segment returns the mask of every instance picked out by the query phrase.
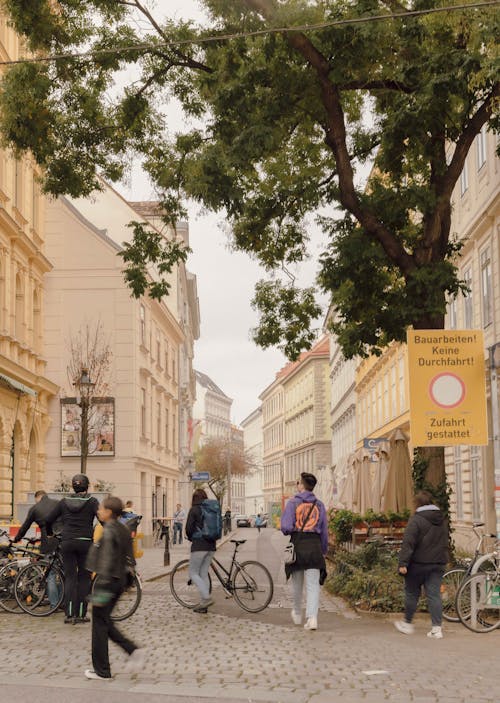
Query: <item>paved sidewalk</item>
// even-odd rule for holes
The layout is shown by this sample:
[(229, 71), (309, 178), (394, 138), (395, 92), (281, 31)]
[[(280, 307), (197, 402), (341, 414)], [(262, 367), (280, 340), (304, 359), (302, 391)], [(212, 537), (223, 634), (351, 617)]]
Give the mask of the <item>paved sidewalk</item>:
[[(246, 613), (214, 583), (214, 605), (207, 615), (197, 615), (176, 603), (170, 593), (161, 548), (149, 551), (144, 563), (143, 575), (158, 579), (144, 583), (143, 602), (134, 616), (118, 626), (148, 652), (143, 671), (133, 677), (125, 672), (126, 657), (113, 645), (109, 646), (114, 681), (86, 681), (82, 671), (90, 666), (90, 625), (64, 625), (62, 612), (45, 619), (0, 613), (0, 703), (24, 703), (29, 699), (41, 703), (138, 703), (248, 703), (499, 703), (498, 682), (498, 650), (500, 631), (479, 635), (471, 633), (459, 624), (445, 624), (443, 640), (428, 640), (429, 618), (417, 618), (414, 636), (400, 635), (387, 618), (354, 615), (322, 589), (318, 632), (309, 632), (292, 624), (290, 590), (284, 578), (282, 557), (285, 539), (275, 530), (257, 532), (250, 529), (237, 531), (238, 538), (247, 540), (238, 554), (242, 561), (255, 559), (265, 563), (274, 577), (274, 598), (269, 608), (257, 614)], [(226, 564), (232, 555), (232, 545), (228, 544), (219, 550), (218, 558)], [(187, 544), (172, 552), (172, 564), (187, 553)]]

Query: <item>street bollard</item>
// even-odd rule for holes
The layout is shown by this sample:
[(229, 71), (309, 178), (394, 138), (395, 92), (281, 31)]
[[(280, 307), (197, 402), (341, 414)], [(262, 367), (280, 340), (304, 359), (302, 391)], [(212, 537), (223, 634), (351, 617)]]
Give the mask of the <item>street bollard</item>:
[(170, 545), (169, 536), (169, 525), (162, 525), (162, 536), (165, 540), (164, 553), (164, 566), (170, 566), (170, 553), (169, 549)]

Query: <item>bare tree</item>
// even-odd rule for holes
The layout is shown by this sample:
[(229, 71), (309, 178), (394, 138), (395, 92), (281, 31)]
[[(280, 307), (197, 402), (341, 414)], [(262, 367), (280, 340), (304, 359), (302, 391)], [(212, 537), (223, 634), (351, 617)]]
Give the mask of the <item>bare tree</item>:
[(75, 388), (79, 396), (75, 401), (80, 409), (80, 437), (81, 473), (86, 473), (87, 456), (98, 448), (98, 441), (106, 421), (105, 414), (98, 413), (97, 400), (104, 398), (109, 395), (109, 373), (112, 360), (112, 352), (102, 324), (99, 320), (96, 324), (85, 323), (74, 335), (70, 335), (69, 350), (70, 360), (67, 367), (67, 375), (70, 388)]

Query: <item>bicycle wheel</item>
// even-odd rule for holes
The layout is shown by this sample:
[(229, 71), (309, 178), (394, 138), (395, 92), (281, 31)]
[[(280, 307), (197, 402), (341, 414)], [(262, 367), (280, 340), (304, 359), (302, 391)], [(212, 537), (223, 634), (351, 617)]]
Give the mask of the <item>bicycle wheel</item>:
[(122, 621), (132, 616), (136, 611), (141, 601), (142, 593), (142, 585), (138, 575), (134, 573), (134, 581), (131, 587), (123, 592), (112, 611), (111, 616), (111, 621)]
[(477, 633), (489, 632), (497, 628), (500, 622), (500, 578), (497, 574), (481, 573), (468, 577), (460, 586), (457, 594), (456, 605), (457, 613), (462, 623), (469, 629)]
[(460, 585), (466, 576), (468, 571), (464, 568), (458, 567), (444, 573), (441, 584), (442, 614), (444, 619), (450, 622), (460, 622), (456, 609), (456, 598)]
[(259, 612), (266, 608), (272, 599), (273, 593), (273, 581), (271, 575), (266, 567), (260, 563), (255, 561), (247, 561), (237, 565), (232, 581), (233, 594), (240, 607), (249, 612)]
[(14, 561), (6, 564), (0, 569), (0, 608), (8, 612), (18, 614), (22, 612), (19, 607), (15, 598), (14, 591), (14, 585), (19, 569), (18, 563)]
[[(172, 594), (178, 603), (184, 607), (192, 609), (200, 603), (200, 597), (198, 589), (192, 582), (189, 576), (189, 559), (185, 559), (177, 563), (170, 575), (170, 589)], [(212, 582), (210, 574), (208, 572), (209, 588), (210, 594), (212, 591)]]
[[(42, 563), (29, 564), (20, 570), (15, 581), (14, 592), (17, 603), (24, 612), (36, 617), (43, 617), (54, 613), (60, 606), (64, 598), (64, 581), (63, 572), (56, 566), (52, 566), (49, 570), (49, 565)], [(54, 597), (49, 601), (49, 590), (53, 587)], [(49, 584), (49, 579), (52, 579), (52, 584)]]

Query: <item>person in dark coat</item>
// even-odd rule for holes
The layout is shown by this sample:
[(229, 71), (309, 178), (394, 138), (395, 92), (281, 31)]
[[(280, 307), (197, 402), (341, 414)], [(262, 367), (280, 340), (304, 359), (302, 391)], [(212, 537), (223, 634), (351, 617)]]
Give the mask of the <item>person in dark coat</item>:
[(295, 563), (284, 566), (287, 578), (292, 577), (294, 604), (291, 616), (294, 624), (300, 625), (302, 621), (302, 595), (304, 579), (306, 583), (306, 621), (303, 627), (308, 630), (316, 630), (320, 588), (326, 576), (325, 556), (328, 549), (328, 532), (326, 510), (324, 505), (313, 493), (317, 480), (313, 474), (302, 472), (298, 485), (299, 491), (286, 505), (281, 520), (281, 531), (286, 535), (290, 535), (295, 550), (296, 558)]
[(88, 551), (92, 542), (94, 521), (97, 515), (99, 503), (96, 498), (88, 494), (89, 480), (85, 474), (76, 474), (72, 480), (74, 494), (64, 498), (57, 503), (46, 519), (47, 534), (51, 536), (54, 524), (58, 521), (62, 522), (62, 534), (61, 549), (65, 579), (66, 602), (65, 607), (66, 616), (64, 622), (73, 624), (91, 622), (87, 615), (87, 597), (90, 591), (91, 583), (91, 577), (85, 566)]
[(431, 618), (432, 627), (426, 636), (436, 639), (442, 639), (442, 617), (441, 582), (448, 558), (448, 523), (439, 509), (433, 502), (432, 495), (427, 491), (419, 491), (414, 497), (415, 512), (410, 519), (404, 533), (399, 557), (398, 570), (405, 578), (405, 619), (394, 623), (396, 628), (404, 634), (411, 634), (415, 631), (412, 622), (423, 585)]
[[(47, 516), (58, 506), (58, 501), (50, 498), (44, 490), (39, 490), (35, 492), (35, 504), (29, 510), (26, 518), (13, 539), (13, 542), (18, 542), (23, 538), (33, 523), (35, 523), (39, 526), (41, 534), (41, 539), (40, 552), (43, 554), (51, 554), (56, 550), (58, 543), (56, 537), (49, 537), (47, 534), (46, 522)], [(56, 606), (59, 601), (60, 594), (54, 571), (52, 568), (47, 579), (47, 596), (51, 605)], [(57, 534), (61, 531), (62, 523), (56, 522), (53, 526), (53, 531)]]
[(85, 671), (86, 678), (95, 680), (112, 678), (110, 667), (108, 643), (110, 639), (124, 650), (129, 656), (127, 671), (136, 672), (143, 668), (145, 661), (144, 650), (126, 637), (116, 626), (111, 617), (113, 609), (127, 585), (127, 573), (135, 564), (130, 530), (119, 521), (123, 508), (123, 503), (119, 498), (111, 496), (105, 499), (98, 508), (98, 517), (104, 527), (101, 539), (90, 547), (86, 565), (87, 569), (96, 573), (96, 579), (91, 599), (92, 605), (92, 658), (93, 668)]
[(207, 609), (214, 603), (210, 593), (210, 584), (208, 576), (209, 567), (216, 550), (216, 541), (200, 536), (203, 525), (203, 517), (201, 503), (208, 498), (204, 489), (196, 489), (193, 494), (192, 505), (187, 517), (185, 530), (187, 538), (191, 543), (191, 550), (189, 566), (189, 577), (200, 593), (200, 603), (193, 608), (193, 612), (202, 613), (207, 613)]

